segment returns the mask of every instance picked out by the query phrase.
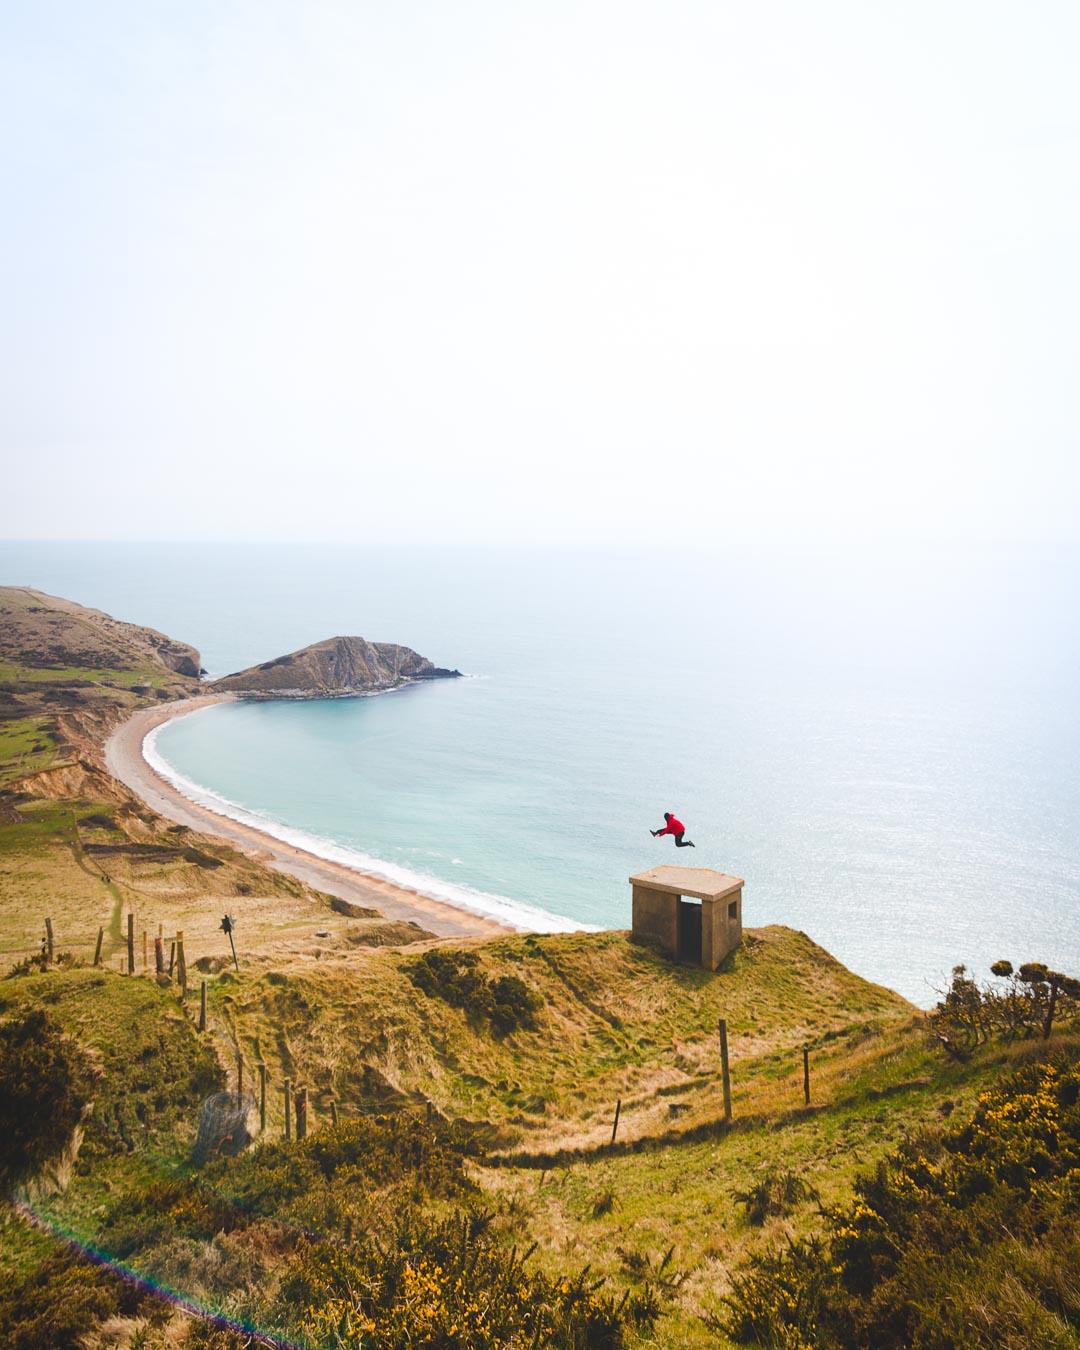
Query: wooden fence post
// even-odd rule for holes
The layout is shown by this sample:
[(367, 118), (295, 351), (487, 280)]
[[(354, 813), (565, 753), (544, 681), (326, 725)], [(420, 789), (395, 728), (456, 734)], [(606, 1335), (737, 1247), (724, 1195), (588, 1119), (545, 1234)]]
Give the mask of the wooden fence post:
[(296, 1131), (297, 1141), (306, 1138), (308, 1121), (308, 1089), (302, 1086), (297, 1088), (295, 1101), (296, 1117)]
[(284, 1081), (285, 1110), (284, 1123), (284, 1137), (287, 1142), (291, 1140), (292, 1135), (291, 1122), (292, 1094), (292, 1080), (287, 1077)]
[(176, 950), (176, 943), (173, 939), (170, 943), (170, 954), (169, 958), (168, 975), (171, 982), (173, 975), (175, 966)]
[(266, 1100), (267, 1078), (267, 1068), (266, 1063), (260, 1060), (257, 1065), (259, 1080), (259, 1098), (260, 1132), (265, 1134), (266, 1126)]
[(127, 918), (127, 952), (128, 974), (133, 976), (135, 968), (135, 944), (134, 917), (133, 913), (129, 912)]
[(207, 1021), (207, 981), (202, 979), (200, 991), (200, 1009), (198, 1027), (199, 1032), (206, 1031)]
[(93, 964), (95, 968), (100, 965), (101, 957), (101, 953), (104, 934), (104, 927), (99, 927)]
[(156, 937), (154, 941), (155, 955), (155, 972), (158, 977), (165, 973), (164, 948), (162, 937)]
[(54, 935), (51, 917), (45, 917), (47, 959), (48, 963), (52, 964), (54, 960)]
[(176, 933), (176, 954), (178, 982), (180, 986), (182, 998), (186, 998), (187, 990), (187, 974), (182, 930)]
[(719, 1025), (724, 1111), (725, 1122), (730, 1123), (732, 1119), (731, 1090), (727, 1030), (726, 1019), (720, 1018)]
[(618, 1099), (615, 1111), (612, 1132), (610, 1141), (613, 1146), (616, 1141), (616, 1137), (621, 1111), (621, 1099)]
[(242, 1097), (243, 1091), (243, 1061), (242, 1054), (238, 1049), (236, 1062), (237, 1064), (237, 1094), (238, 1100)]
[(805, 1044), (802, 1049), (803, 1065), (803, 1080), (804, 1100), (806, 1105), (810, 1105), (810, 1083), (809, 1060), (809, 1048)]
[(144, 928), (143, 935), (143, 962), (142, 966), (144, 975), (148, 973), (148, 934)]
[(330, 1106), (332, 1123), (335, 1128), (339, 1125), (338, 1105), (336, 1099), (332, 1098), (330, 1100)]

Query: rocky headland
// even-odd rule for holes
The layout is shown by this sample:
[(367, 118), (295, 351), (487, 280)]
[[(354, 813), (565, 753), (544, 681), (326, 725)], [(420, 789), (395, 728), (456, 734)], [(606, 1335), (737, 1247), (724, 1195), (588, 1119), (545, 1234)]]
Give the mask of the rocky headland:
[(438, 667), (408, 647), (390, 643), (373, 643), (357, 636), (337, 636), (210, 682), (206, 687), (213, 692), (233, 693), (246, 698), (281, 698), (310, 699), (354, 696), (384, 691), (419, 681), (460, 677), (460, 671)]

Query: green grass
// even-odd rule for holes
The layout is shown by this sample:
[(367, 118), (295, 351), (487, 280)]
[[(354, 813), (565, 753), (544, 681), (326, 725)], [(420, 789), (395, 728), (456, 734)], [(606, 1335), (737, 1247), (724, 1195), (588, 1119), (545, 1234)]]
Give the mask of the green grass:
[(10, 722), (0, 723), (0, 786), (4, 786), (22, 776), (48, 768), (56, 756), (56, 746), (52, 731), (52, 719), (46, 716), (28, 716)]
[(8, 661), (0, 661), (0, 682), (41, 685), (68, 685), (76, 681), (128, 690), (133, 686), (163, 687), (172, 679), (177, 679), (170, 671), (154, 667), (141, 667), (130, 669), (96, 668), (71, 666), (30, 666)]

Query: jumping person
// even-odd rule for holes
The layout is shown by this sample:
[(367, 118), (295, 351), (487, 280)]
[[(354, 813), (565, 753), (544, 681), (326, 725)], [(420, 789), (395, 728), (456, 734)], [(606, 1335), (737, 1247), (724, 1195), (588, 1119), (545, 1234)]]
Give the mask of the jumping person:
[(685, 826), (670, 812), (664, 812), (664, 818), (666, 823), (664, 828), (650, 831), (654, 838), (666, 835), (674, 836), (676, 847), (697, 847), (692, 841), (684, 840)]

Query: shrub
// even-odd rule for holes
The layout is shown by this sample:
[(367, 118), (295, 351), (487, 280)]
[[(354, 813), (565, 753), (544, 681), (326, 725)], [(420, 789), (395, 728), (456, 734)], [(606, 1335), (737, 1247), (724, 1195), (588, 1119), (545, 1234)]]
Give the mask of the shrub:
[(420, 955), (406, 967), (412, 982), (430, 997), (436, 997), (474, 1018), (488, 1020), (499, 1034), (508, 1034), (520, 1028), (536, 1029), (536, 1013), (543, 1001), (516, 975), (506, 975), (490, 980), (481, 967), (478, 952), (435, 948)]
[(131, 1314), (137, 1310), (141, 1298), (135, 1288), (110, 1272), (74, 1258), (64, 1251), (57, 1251), (42, 1262), (29, 1274), (9, 1285), (0, 1296), (0, 1322), (5, 1350), (74, 1350), (95, 1324), (120, 1313)]
[(488, 1234), (486, 1217), (451, 1219), (432, 1227), (405, 1220), (384, 1246), (370, 1239), (351, 1245), (316, 1243), (304, 1247), (299, 1266), (282, 1288), (287, 1300), (304, 1310), (302, 1332), (316, 1347), (378, 1347), (382, 1350), (405, 1350), (414, 1347), (467, 1347), (471, 1350), (510, 1350), (514, 1347), (556, 1347), (561, 1350), (620, 1350), (631, 1327), (650, 1328), (659, 1313), (659, 1302), (649, 1289), (617, 1301), (601, 1292), (601, 1283), (588, 1280), (587, 1270), (571, 1278), (555, 1278), (527, 1270), (528, 1256), (501, 1248)]
[(441, 1198), (459, 1198), (474, 1191), (463, 1167), (464, 1144), (452, 1138), (439, 1138), (415, 1116), (404, 1113), (389, 1117), (367, 1117), (344, 1121), (336, 1128), (320, 1130), (301, 1141), (266, 1143), (241, 1157), (219, 1160), (196, 1175), (157, 1181), (119, 1201), (102, 1229), (109, 1251), (121, 1258), (176, 1238), (204, 1240), (245, 1227), (259, 1217), (283, 1218), (324, 1227), (340, 1226), (339, 1221), (367, 1203), (373, 1192), (405, 1184), (412, 1198), (421, 1192)]
[(204, 869), (214, 869), (219, 868), (223, 865), (222, 861), (195, 848), (186, 848), (182, 855), (185, 860)]
[[(476, 1188), (465, 1175), (463, 1147), (452, 1138), (440, 1138), (414, 1115), (352, 1120), (296, 1143), (263, 1146), (240, 1159), (211, 1165), (198, 1178), (175, 1176), (122, 1198), (104, 1224), (98, 1241), (110, 1254), (135, 1260), (158, 1279), (196, 1279), (202, 1296), (221, 1306), (236, 1298), (237, 1270), (264, 1252), (281, 1277), (247, 1313), (285, 1339), (318, 1350), (402, 1350), (423, 1347), (468, 1350), (537, 1347), (620, 1350), (632, 1328), (648, 1329), (659, 1315), (661, 1298), (677, 1287), (664, 1262), (646, 1269), (639, 1289), (619, 1302), (586, 1274), (558, 1277), (530, 1270), (530, 1254), (506, 1249), (491, 1233), (491, 1216), (473, 1210)], [(189, 1344), (227, 1347), (239, 1343), (205, 1325)], [(439, 1220), (423, 1209), (433, 1198), (454, 1203), (439, 1205)], [(377, 1192), (390, 1201), (375, 1209)]]
[(35, 1009), (0, 1025), (0, 1188), (8, 1190), (31, 1175), (66, 1146), (92, 1094), (94, 1074), (83, 1052), (41, 1010)]
[(56, 955), (53, 963), (50, 965), (44, 945), (40, 953), (26, 957), (12, 966), (5, 977), (9, 979), (46, 973), (51, 970), (60, 969), (66, 970), (78, 968), (86, 964), (70, 952), (63, 952)]
[(745, 1207), (747, 1220), (751, 1225), (760, 1226), (769, 1218), (788, 1214), (799, 1204), (808, 1199), (816, 1199), (816, 1192), (791, 1169), (774, 1167), (769, 1169), (761, 1180), (745, 1192), (735, 1192), (734, 1199)]
[(1074, 1023), (1080, 1019), (1080, 981), (1037, 962), (1022, 964), (1017, 971), (1009, 960), (998, 960), (989, 968), (998, 984), (980, 986), (962, 965), (954, 968), (950, 985), (929, 1017), (930, 1032), (954, 1058), (965, 1058), (978, 1046), (993, 1038), (1006, 1040), (1038, 1036), (1048, 1039), (1056, 1022)]

